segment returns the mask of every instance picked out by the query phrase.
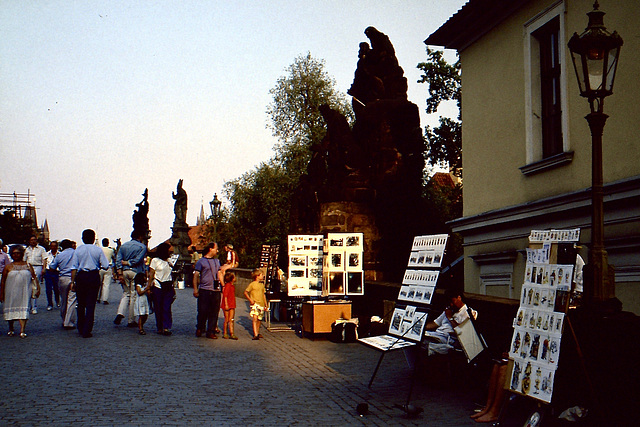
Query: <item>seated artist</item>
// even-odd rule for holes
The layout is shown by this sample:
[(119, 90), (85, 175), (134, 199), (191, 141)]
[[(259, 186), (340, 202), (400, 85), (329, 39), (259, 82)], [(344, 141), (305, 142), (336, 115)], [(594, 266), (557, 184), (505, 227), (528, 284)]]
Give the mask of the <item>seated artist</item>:
[[(461, 348), (458, 338), (455, 332), (455, 327), (464, 323), (469, 320), (469, 311), (467, 306), (462, 300), (461, 292), (451, 289), (447, 289), (445, 296), (449, 304), (441, 314), (435, 320), (428, 322), (425, 326), (425, 330), (422, 347), (428, 350), (428, 355), (439, 354), (446, 354), (452, 350)], [(475, 320), (477, 317), (477, 311), (470, 309)]]
[[(466, 304), (462, 301), (461, 292), (453, 289), (447, 289), (445, 296), (448, 306), (435, 320), (428, 322), (425, 326), (425, 331), (420, 346), (420, 350), (427, 350), (427, 357), (436, 354), (446, 354), (450, 351), (456, 349), (461, 349), (459, 341), (454, 328), (464, 323), (469, 320), (468, 308)], [(415, 346), (404, 349), (405, 357), (410, 368), (414, 368), (418, 355)], [(477, 317), (477, 311), (471, 309), (475, 320)]]

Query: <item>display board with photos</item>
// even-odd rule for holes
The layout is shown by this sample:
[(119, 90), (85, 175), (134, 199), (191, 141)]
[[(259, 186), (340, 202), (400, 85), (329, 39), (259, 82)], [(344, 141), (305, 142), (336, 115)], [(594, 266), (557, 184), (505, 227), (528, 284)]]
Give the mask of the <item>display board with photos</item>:
[(323, 295), (327, 296), (348, 295), (364, 295), (363, 249), (363, 233), (328, 233), (327, 237), (324, 241), (324, 250), (325, 254), (323, 272)]
[(557, 369), (566, 309), (564, 305), (559, 303), (558, 293), (570, 290), (574, 271), (574, 265), (564, 264), (556, 264), (554, 253), (557, 245), (561, 243), (574, 243), (579, 240), (580, 229), (531, 231), (529, 239), (530, 247), (525, 251), (527, 255), (519, 308), (513, 323), (514, 330), (509, 351), (510, 358), (514, 361), (509, 384), (511, 391), (549, 403), (552, 397), (555, 374)]
[(419, 343), (424, 333), (431, 302), (436, 286), (448, 238), (448, 234), (438, 235), (415, 236), (413, 243), (407, 269), (405, 273), (387, 335), (362, 338), (359, 342), (382, 351), (394, 350), (415, 345)]
[[(277, 262), (279, 254), (279, 245), (269, 245), (263, 244), (260, 257), (259, 267), (265, 271), (265, 286), (268, 292), (275, 292), (280, 291), (279, 287), (278, 272), (279, 268)], [(274, 288), (278, 287), (278, 289)]]
[(324, 239), (322, 235), (288, 235), (288, 242), (289, 269), (288, 274), (288, 296), (320, 296), (322, 292), (323, 262), (323, 245)]

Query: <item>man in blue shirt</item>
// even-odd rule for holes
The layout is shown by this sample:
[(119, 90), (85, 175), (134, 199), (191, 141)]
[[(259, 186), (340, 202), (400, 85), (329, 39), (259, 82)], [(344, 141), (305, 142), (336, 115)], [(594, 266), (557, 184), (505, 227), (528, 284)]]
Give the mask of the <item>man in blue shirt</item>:
[(123, 291), (123, 295), (118, 308), (117, 315), (114, 321), (115, 325), (119, 325), (126, 315), (128, 318), (128, 327), (137, 327), (134, 310), (136, 295), (134, 280), (137, 273), (146, 273), (146, 266), (145, 262), (147, 251), (147, 247), (141, 242), (145, 236), (138, 230), (134, 230), (131, 235), (132, 240), (123, 244), (119, 250), (116, 259), (116, 264), (118, 275), (118, 279), (122, 285)]
[(101, 269), (105, 270), (109, 268), (109, 264), (103, 252), (99, 247), (94, 245), (95, 241), (95, 232), (90, 229), (85, 229), (82, 234), (83, 244), (76, 249), (75, 254), (77, 261), (77, 271), (75, 283), (72, 285), (72, 289), (76, 291), (77, 300), (78, 320), (77, 324), (80, 335), (85, 338), (92, 338), (92, 330), (94, 322), (95, 307), (99, 290), (101, 285), (99, 270)]
[(197, 299), (197, 323), (196, 336), (199, 337), (206, 331), (206, 337), (212, 339), (217, 339), (216, 331), (221, 299), (221, 282), (223, 282), (223, 274), (219, 260), (216, 257), (218, 253), (218, 248), (217, 243), (211, 242), (205, 248), (205, 256), (199, 260), (194, 267), (193, 294)]
[(63, 323), (62, 325), (64, 329), (74, 329), (76, 318), (76, 293), (71, 288), (71, 284), (75, 279), (77, 260), (75, 256), (75, 252), (72, 246), (72, 241), (65, 239), (60, 242), (61, 251), (47, 267), (52, 270), (58, 270), (59, 274), (59, 281), (60, 309), (60, 313)]

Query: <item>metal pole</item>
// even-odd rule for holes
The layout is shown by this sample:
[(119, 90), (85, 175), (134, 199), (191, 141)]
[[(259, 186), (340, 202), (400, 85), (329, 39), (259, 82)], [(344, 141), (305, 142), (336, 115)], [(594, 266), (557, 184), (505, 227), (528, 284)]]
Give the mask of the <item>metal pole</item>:
[(590, 260), (592, 275), (592, 287), (586, 295), (594, 302), (601, 302), (615, 296), (608, 275), (608, 256), (604, 246), (603, 172), (602, 157), (602, 141), (603, 129), (608, 116), (600, 112), (593, 112), (585, 117), (589, 124), (592, 137), (592, 215)]

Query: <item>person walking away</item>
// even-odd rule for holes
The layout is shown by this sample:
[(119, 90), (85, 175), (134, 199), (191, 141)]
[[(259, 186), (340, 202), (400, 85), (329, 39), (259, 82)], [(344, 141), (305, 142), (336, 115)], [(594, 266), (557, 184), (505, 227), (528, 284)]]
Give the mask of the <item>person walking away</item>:
[(224, 313), (223, 336), (225, 339), (229, 338), (234, 340), (238, 339), (234, 332), (234, 319), (236, 306), (235, 291), (235, 275), (231, 272), (226, 272), (224, 275), (224, 283), (222, 297), (222, 308)]
[(220, 262), (216, 257), (218, 253), (218, 245), (214, 242), (210, 242), (205, 248), (205, 255), (196, 264), (194, 268), (193, 294), (197, 299), (197, 316), (196, 337), (201, 337), (204, 331), (206, 331), (206, 337), (212, 339), (217, 339), (216, 331), (221, 298), (221, 282), (223, 279), (220, 268)]
[(255, 269), (252, 273), (252, 281), (243, 293), (251, 305), (250, 315), (252, 319), (253, 333), (253, 340), (257, 340), (261, 338), (260, 329), (260, 325), (264, 315), (265, 310), (268, 309), (268, 305), (266, 297), (264, 282), (264, 273), (259, 269)]
[[(39, 284), (42, 280), (42, 276), (44, 260), (46, 256), (46, 250), (38, 244), (37, 236), (31, 235), (29, 240), (29, 244), (25, 250), (24, 259), (29, 265), (31, 265), (35, 273)], [(37, 297), (31, 299), (31, 314), (37, 314)]]
[(60, 307), (59, 286), (59, 273), (57, 269), (50, 269), (48, 267), (53, 261), (57, 255), (59, 246), (57, 241), (52, 241), (50, 244), (50, 249), (46, 254), (43, 266), (44, 278), (47, 301), (48, 302), (47, 311), (51, 311), (53, 308), (53, 303), (55, 298), (55, 306), (59, 308)]
[(93, 336), (92, 332), (94, 321), (95, 307), (99, 290), (101, 285), (99, 269), (109, 269), (109, 264), (102, 250), (98, 247), (94, 245), (95, 241), (95, 232), (90, 229), (85, 229), (82, 234), (82, 240), (84, 244), (80, 246), (76, 249), (75, 254), (77, 261), (77, 272), (75, 280), (72, 284), (72, 288), (76, 293), (77, 300), (78, 320), (77, 324), (79, 333), (83, 338), (89, 338)]
[(74, 329), (76, 320), (76, 295), (75, 291), (71, 289), (71, 285), (75, 280), (77, 269), (77, 260), (75, 255), (75, 251), (72, 247), (72, 241), (65, 239), (60, 242), (61, 250), (54, 259), (48, 266), (49, 270), (57, 270), (59, 273), (59, 282), (58, 282), (61, 306), (60, 307), (60, 313), (62, 320), (62, 327), (65, 329)]
[(168, 261), (170, 254), (170, 245), (163, 243), (156, 249), (156, 255), (151, 261), (149, 268), (149, 285), (153, 299), (157, 333), (169, 336), (173, 333), (171, 331), (172, 325), (172, 313), (171, 308), (176, 294), (173, 285), (172, 274), (172, 267)]
[(32, 283), (36, 283), (35, 297), (39, 296), (40, 290), (39, 283), (33, 267), (24, 260), (25, 250), (21, 245), (13, 245), (10, 249), (10, 255), (13, 262), (5, 266), (0, 283), (0, 300), (3, 304), (3, 312), (4, 318), (8, 323), (8, 336), (15, 336), (14, 321), (18, 319), (20, 326), (20, 338), (26, 338), (26, 325), (29, 318), (29, 306), (33, 291)]
[(137, 295), (134, 310), (135, 315), (138, 316), (138, 327), (140, 335), (147, 335), (144, 329), (144, 325), (150, 313), (149, 305), (147, 296), (149, 292), (151, 284), (147, 282), (146, 275), (143, 273), (137, 273), (134, 279), (135, 288)]
[(99, 303), (101, 302), (105, 305), (109, 304), (108, 300), (110, 287), (113, 279), (113, 271), (115, 263), (115, 250), (108, 246), (110, 242), (108, 238), (102, 238), (102, 250), (109, 263), (109, 268), (106, 270), (100, 270), (101, 290), (100, 290), (97, 302)]
[(116, 258), (116, 264), (118, 275), (118, 279), (122, 285), (123, 291), (123, 295), (118, 308), (117, 315), (114, 322), (118, 326), (124, 318), (127, 317), (129, 327), (137, 327), (137, 322), (135, 321), (134, 308), (136, 296), (134, 281), (135, 275), (139, 273), (146, 273), (146, 267), (145, 263), (147, 251), (147, 247), (142, 242), (144, 236), (142, 232), (135, 230), (131, 233), (131, 240), (121, 245)]

